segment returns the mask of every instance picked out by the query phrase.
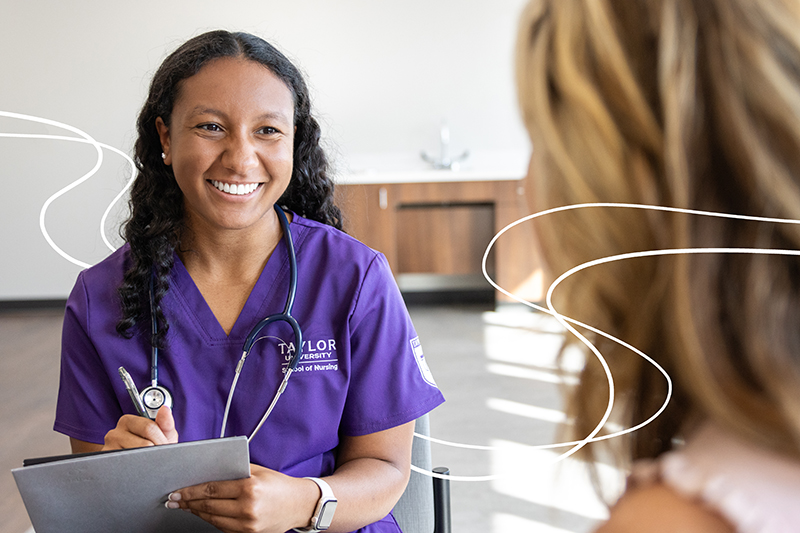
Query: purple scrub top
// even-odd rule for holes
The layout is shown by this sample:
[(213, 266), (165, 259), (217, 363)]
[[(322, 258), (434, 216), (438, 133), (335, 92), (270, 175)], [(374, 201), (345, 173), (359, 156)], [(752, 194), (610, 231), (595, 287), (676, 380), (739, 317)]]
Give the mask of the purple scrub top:
[[(325, 476), (333, 473), (339, 435), (358, 436), (382, 431), (414, 420), (445, 401), (426, 364), (419, 340), (384, 256), (332, 227), (294, 215), (291, 226), (298, 262), (298, 286), (293, 312), (303, 331), (303, 358), (271, 415), (250, 444), (251, 462), (294, 476)], [(159, 383), (172, 391), (174, 416), (181, 441), (218, 438), (227, 397), (246, 336), (260, 319), (284, 310), (289, 284), (289, 259), (282, 239), (265, 267), (229, 335), (224, 332), (177, 255), (168, 291), (160, 304), (169, 324), (165, 348), (159, 351)], [(122, 314), (117, 290), (131, 261), (127, 244), (99, 264), (80, 273), (67, 304), (62, 336), (61, 376), (54, 430), (80, 440), (101, 444), (122, 414), (135, 414), (135, 408), (117, 372), (124, 365), (141, 391), (150, 382), (149, 320), (142, 324), (142, 332), (127, 340), (114, 329)], [(296, 344), (290, 326), (279, 321), (263, 329), (244, 365), (231, 406), (226, 436), (251, 434), (276, 391)], [(361, 532), (399, 531), (391, 515)]]

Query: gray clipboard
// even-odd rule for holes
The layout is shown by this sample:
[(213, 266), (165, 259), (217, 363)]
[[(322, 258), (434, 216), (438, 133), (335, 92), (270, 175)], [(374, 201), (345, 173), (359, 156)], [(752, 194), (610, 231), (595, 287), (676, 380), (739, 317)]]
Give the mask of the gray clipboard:
[(169, 493), (178, 489), (204, 482), (246, 478), (250, 476), (249, 455), (246, 436), (224, 438), (134, 449), (65, 459), (13, 469), (12, 472), (36, 533), (74, 532), (93, 533), (190, 532), (195, 533), (220, 531), (189, 512), (166, 509), (164, 505)]

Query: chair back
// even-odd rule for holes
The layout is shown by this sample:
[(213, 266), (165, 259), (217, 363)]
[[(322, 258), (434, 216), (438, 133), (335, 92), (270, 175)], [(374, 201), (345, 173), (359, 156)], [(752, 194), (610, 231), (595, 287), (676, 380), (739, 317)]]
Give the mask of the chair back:
[[(404, 533), (433, 533), (435, 524), (433, 482), (431, 477), (412, 470), (407, 488), (392, 512)], [(428, 440), (415, 437), (413, 442), (411, 464), (428, 471), (432, 470), (431, 448)], [(426, 414), (415, 421), (415, 432), (426, 436), (430, 435), (429, 416)]]

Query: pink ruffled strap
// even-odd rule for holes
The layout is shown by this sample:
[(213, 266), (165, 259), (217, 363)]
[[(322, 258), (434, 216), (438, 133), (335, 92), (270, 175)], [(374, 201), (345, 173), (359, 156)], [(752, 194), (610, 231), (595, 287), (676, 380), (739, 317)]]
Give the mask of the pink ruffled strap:
[(691, 437), (686, 446), (680, 450), (665, 454), (656, 461), (639, 462), (635, 466), (630, 481), (635, 486), (660, 481), (685, 497), (700, 501), (723, 516), (742, 533), (787, 533), (800, 531), (800, 462), (793, 460), (744, 441), (713, 425), (707, 424)]

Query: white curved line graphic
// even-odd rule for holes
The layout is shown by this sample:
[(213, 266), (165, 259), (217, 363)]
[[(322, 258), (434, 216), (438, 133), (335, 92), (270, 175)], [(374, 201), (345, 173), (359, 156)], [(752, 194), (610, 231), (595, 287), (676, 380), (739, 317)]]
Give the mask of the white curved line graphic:
[[(622, 208), (670, 212), (694, 215), (762, 222), (789, 224), (800, 224), (800, 220), (760, 217), (630, 203), (586, 203), (559, 207), (542, 211), (522, 218), (508, 225), (497, 233), (488, 245), (482, 259), (482, 272), (487, 281), (499, 292), (529, 307), (552, 316), (568, 331), (577, 337), (594, 355), (603, 366), (609, 386), (609, 398), (607, 408), (600, 422), (584, 439), (568, 442), (526, 446), (530, 450), (540, 450), (570, 447), (570, 449), (553, 459), (553, 463), (565, 459), (589, 443), (617, 437), (640, 429), (660, 416), (669, 403), (673, 388), (670, 376), (657, 362), (635, 347), (605, 332), (559, 313), (552, 304), (552, 296), (558, 285), (571, 276), (586, 269), (607, 263), (635, 258), (685, 254), (752, 254), (800, 256), (800, 250), (745, 248), (698, 248), (651, 250), (620, 254), (589, 261), (575, 267), (560, 275), (548, 288), (546, 300), (547, 308), (525, 301), (501, 287), (492, 279), (487, 270), (487, 259), (496, 241), (511, 228), (533, 219), (558, 212), (588, 208)], [(614, 404), (614, 386), (613, 377), (603, 356), (591, 342), (577, 330), (575, 326), (602, 336), (630, 350), (659, 370), (666, 379), (668, 388), (665, 400), (658, 410), (646, 420), (630, 428), (598, 437), (598, 433), (607, 421)], [(110, 250), (116, 250), (106, 235), (106, 224), (110, 212), (131, 186), (136, 174), (135, 164), (129, 156), (115, 147), (99, 142), (78, 128), (54, 120), (0, 110), (0, 116), (34, 122), (61, 128), (79, 135), (79, 137), (37, 134), (0, 133), (0, 137), (11, 138), (43, 139), (93, 144), (97, 153), (97, 161), (91, 170), (47, 199), (40, 210), (39, 222), (42, 235), (54, 251), (73, 264), (86, 268), (92, 265), (72, 257), (55, 244), (46, 229), (45, 216), (50, 205), (57, 199), (95, 175), (103, 163), (103, 149), (107, 149), (125, 158), (131, 169), (130, 179), (105, 210), (100, 223), (100, 230), (103, 241)], [(486, 481), (503, 477), (498, 475), (478, 476), (445, 476), (411, 465), (412, 470), (430, 476), (456, 481)], [(457, 443), (415, 433), (416, 437), (447, 446), (485, 451), (498, 450), (496, 446), (491, 446)]]
[(47, 231), (45, 219), (47, 210), (54, 201), (90, 178), (97, 173), (103, 162), (103, 149), (108, 149), (122, 156), (127, 161), (131, 168), (131, 175), (127, 183), (107, 207), (101, 219), (100, 226), (101, 236), (106, 246), (112, 251), (116, 249), (107, 237), (105, 228), (108, 216), (116, 203), (120, 200), (132, 184), (135, 174), (135, 164), (129, 156), (115, 147), (99, 142), (83, 131), (67, 124), (44, 118), (12, 112), (0, 111), (0, 116), (44, 124), (68, 130), (80, 136), (76, 137), (40, 134), (0, 133), (0, 137), (9, 138), (43, 139), (85, 143), (93, 145), (97, 153), (97, 161), (91, 170), (76, 180), (61, 189), (48, 198), (41, 207), (39, 219), (40, 231), (51, 248), (68, 261), (83, 268), (87, 268), (93, 265), (70, 256), (56, 244)]
[[(635, 258), (685, 254), (750, 254), (800, 256), (800, 250), (748, 248), (693, 248), (650, 250), (620, 254), (589, 261), (573, 268), (559, 276), (548, 288), (545, 308), (517, 297), (497, 284), (487, 272), (487, 258), (496, 241), (506, 232), (517, 225), (545, 215), (563, 211), (586, 208), (626, 208), (672, 212), (685, 214), (752, 221), (800, 225), (799, 220), (751, 216), (639, 204), (617, 203), (588, 203), (570, 205), (547, 210), (524, 217), (508, 225), (495, 235), (487, 247), (482, 260), (483, 275), (494, 288), (518, 302), (554, 317), (569, 331), (575, 335), (598, 359), (604, 368), (609, 385), (609, 401), (604, 416), (587, 437), (578, 441), (526, 446), (529, 450), (542, 450), (571, 446), (570, 450), (553, 459), (557, 462), (573, 454), (588, 443), (614, 438), (640, 429), (657, 418), (666, 408), (671, 398), (673, 386), (670, 376), (657, 362), (635, 347), (607, 333), (557, 312), (552, 303), (552, 295), (557, 286), (571, 276), (585, 269), (607, 263)], [(613, 341), (637, 354), (659, 370), (667, 381), (668, 388), (665, 400), (658, 410), (645, 421), (630, 428), (598, 437), (598, 433), (608, 419), (614, 402), (614, 392), (613, 378), (602, 355), (593, 344), (576, 330), (573, 325), (586, 329)], [(498, 475), (478, 476), (444, 476), (412, 465), (414, 471), (434, 477), (456, 481), (488, 481), (503, 477)], [(491, 446), (456, 443), (414, 433), (415, 436), (441, 445), (470, 449), (490, 451), (499, 449)]]

